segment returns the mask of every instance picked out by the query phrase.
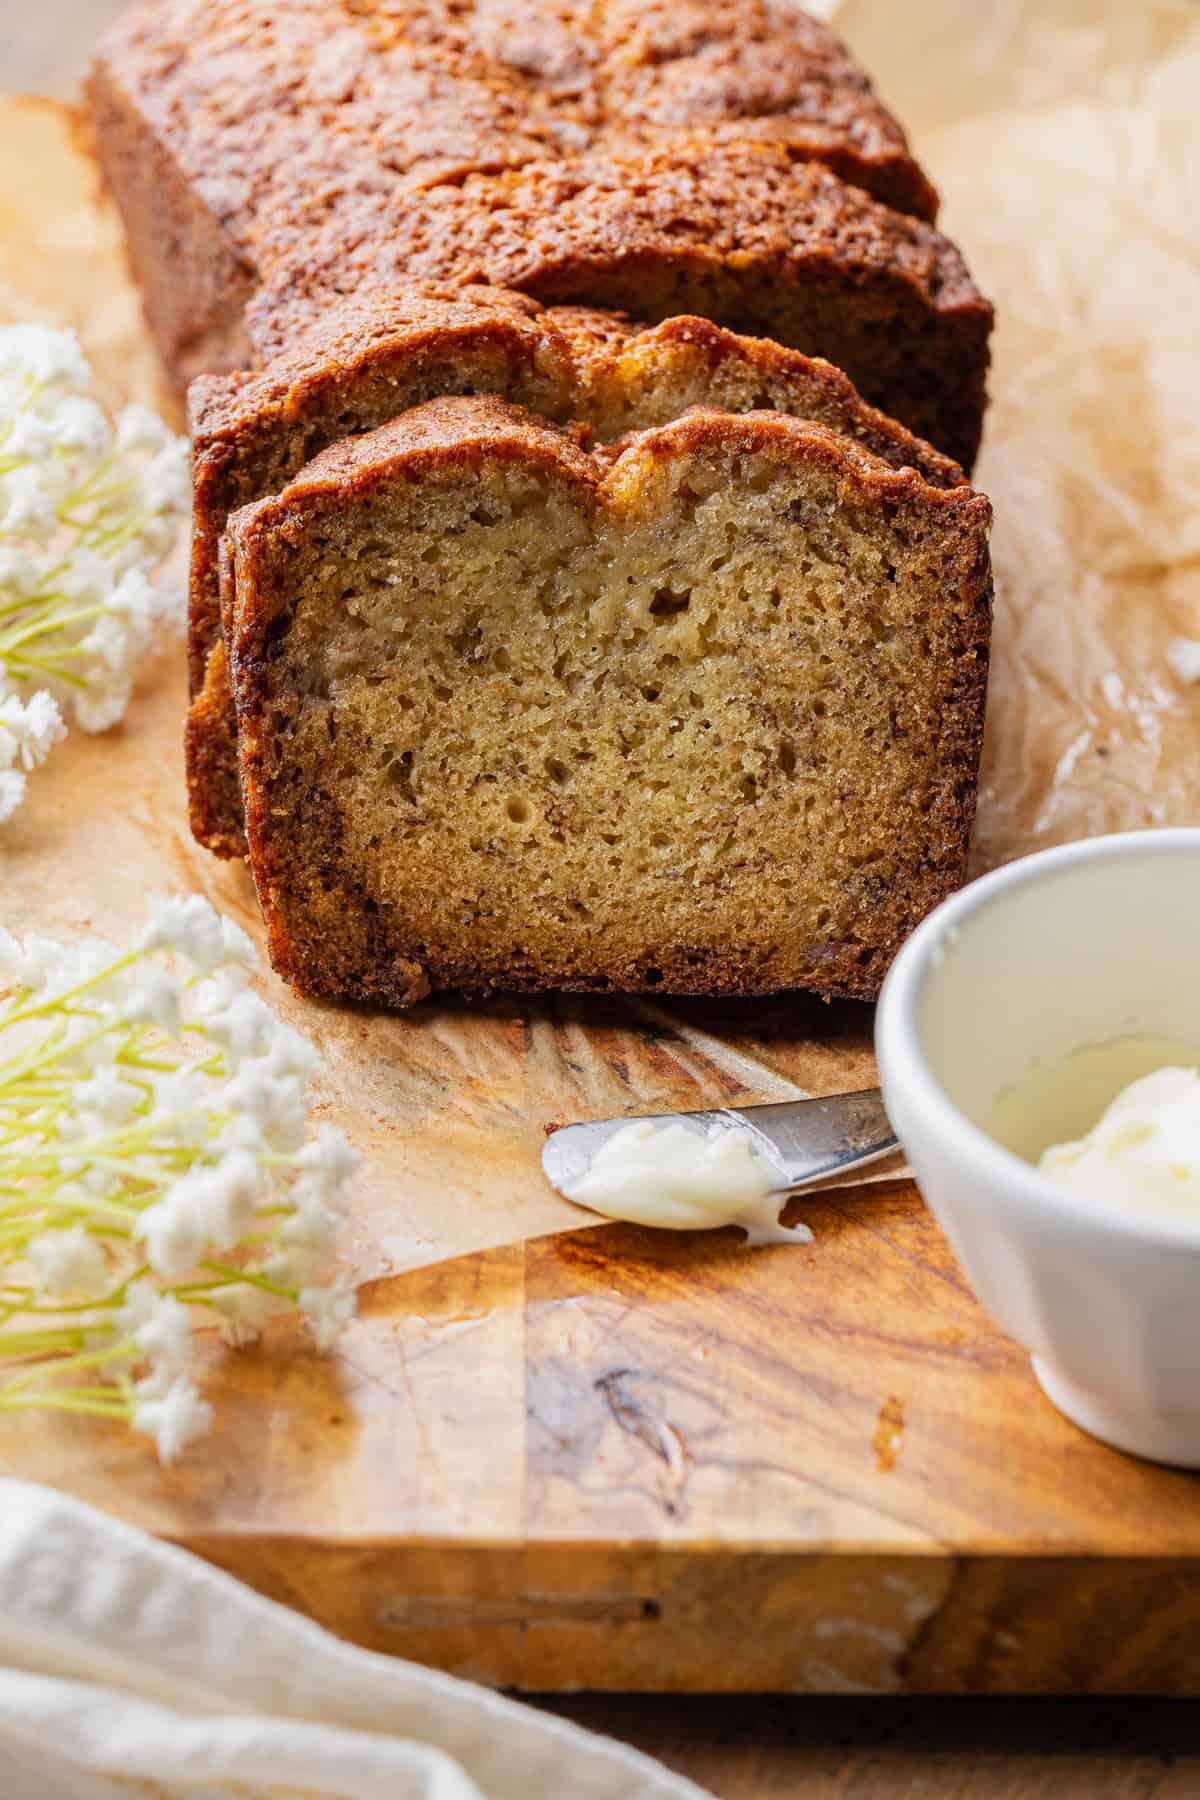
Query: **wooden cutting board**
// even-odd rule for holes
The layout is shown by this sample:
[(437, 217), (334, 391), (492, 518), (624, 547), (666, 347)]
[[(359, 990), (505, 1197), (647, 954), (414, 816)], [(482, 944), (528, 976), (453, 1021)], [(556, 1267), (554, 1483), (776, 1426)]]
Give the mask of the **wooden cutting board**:
[[(319, 1358), (284, 1325), (253, 1353), (208, 1352), (215, 1435), (184, 1463), (163, 1472), (145, 1442), (90, 1421), (17, 1415), (0, 1423), (0, 1468), (57, 1484), (190, 1548), (355, 1641), (489, 1681), (539, 1689), (1197, 1692), (1200, 1688), (1200, 1482), (1108, 1452), (1063, 1421), (1040, 1395), (1024, 1357), (980, 1312), (912, 1184), (897, 1180), (792, 1206), (815, 1230), (813, 1246), (746, 1252), (732, 1234), (685, 1237), (590, 1225), (544, 1190), (536, 1162), (546, 1123), (571, 1116), (777, 1097), (799, 1083), (819, 1091), (870, 1081), (869, 1013), (802, 1002), (720, 1007), (553, 1000), (434, 1005), (390, 1021), (300, 1006), (274, 986), (271, 997), (321, 1042), (332, 1070), (323, 1105), (368, 1151), (369, 1169), (345, 1254), (365, 1278), (359, 1315), (337, 1359)], [(205, 859), (186, 838), (179, 771), (180, 674), (169, 664), (152, 673), (121, 732), (63, 745), (0, 848), (0, 920), (67, 932), (128, 933), (150, 890), (196, 886), (248, 924), (255, 914), (244, 872)], [(56, 114), (16, 108), (2, 118), (4, 149), (55, 191), (35, 209), (9, 197), (0, 228), (29, 251), (9, 264), (19, 304), (79, 319), (115, 387), (145, 392), (154, 370), (118, 267), (116, 241)]]

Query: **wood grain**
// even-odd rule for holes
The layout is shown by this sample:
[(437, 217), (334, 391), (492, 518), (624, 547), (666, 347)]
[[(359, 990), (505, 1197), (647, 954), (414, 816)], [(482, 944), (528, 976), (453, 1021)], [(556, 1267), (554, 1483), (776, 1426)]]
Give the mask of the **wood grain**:
[[(219, 1418), (209, 1453), (162, 1473), (143, 1443), (90, 1424), (28, 1419), (0, 1431), (0, 1460), (58, 1483), (181, 1542), (350, 1639), (490, 1681), (526, 1687), (867, 1692), (1200, 1692), (1200, 1510), (1195, 1479), (1116, 1456), (1070, 1427), (1039, 1394), (1022, 1355), (981, 1314), (914, 1191), (906, 1182), (804, 1207), (817, 1238), (811, 1249), (746, 1252), (731, 1233), (678, 1239), (622, 1226), (507, 1246), (371, 1283), (338, 1364), (316, 1357), (284, 1331), (251, 1355), (210, 1351)], [(882, 1414), (890, 1455), (877, 1451)]]

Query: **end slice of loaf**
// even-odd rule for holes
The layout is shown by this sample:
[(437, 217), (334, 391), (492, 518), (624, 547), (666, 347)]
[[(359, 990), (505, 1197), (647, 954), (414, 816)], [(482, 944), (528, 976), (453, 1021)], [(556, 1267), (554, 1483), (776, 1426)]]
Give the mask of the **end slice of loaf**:
[(990, 614), (987, 500), (964, 487), (936, 488), (821, 425), (774, 414), (699, 411), (633, 438), (614, 460), (586, 455), (568, 435), (499, 400), (445, 399), (325, 451), (280, 494), (240, 511), (229, 523), (232, 664), (251, 862), (276, 968), (305, 993), (404, 1003), (442, 987), (574, 988), (741, 994), (796, 988), (871, 998), (904, 936), (963, 876), (982, 730)]
[(409, 408), (441, 395), (490, 393), (522, 405), (552, 422), (584, 421), (601, 443), (672, 420), (702, 403), (734, 412), (771, 409), (810, 418), (856, 440), (895, 467), (913, 466), (934, 486), (949, 486), (966, 480), (958, 465), (863, 402), (845, 375), (825, 362), (685, 316), (642, 329), (618, 315), (577, 308), (548, 308), (504, 290), (445, 290), (409, 282), (392, 294), (351, 298), (331, 310), (285, 355), (259, 373), (199, 379), (188, 392), (194, 450), (194, 523), (190, 585), (189, 671), (194, 698), (187, 729), (189, 799), (193, 833), (219, 855), (244, 855), (233, 710), (219, 619), (218, 547), (229, 513), (283, 488), (315, 454), (344, 436), (378, 427)]

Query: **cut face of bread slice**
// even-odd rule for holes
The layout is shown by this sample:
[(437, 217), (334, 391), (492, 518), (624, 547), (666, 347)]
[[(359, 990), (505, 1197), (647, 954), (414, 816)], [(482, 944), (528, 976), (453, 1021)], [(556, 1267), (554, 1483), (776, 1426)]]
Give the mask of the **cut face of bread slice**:
[(871, 998), (905, 934), (963, 877), (982, 728), (990, 612), (987, 500), (964, 487), (936, 489), (820, 425), (770, 414), (733, 415), (704, 409), (633, 439), (613, 460), (585, 455), (570, 437), (497, 400), (439, 400), (325, 452), (282, 492), (230, 520), (232, 661), (250, 853), (275, 967), (304, 992), (403, 1004), (437, 987), (580, 988), (750, 994), (792, 988)]
[(554, 423), (583, 419), (602, 443), (673, 419), (696, 404), (736, 411), (772, 409), (814, 419), (859, 442), (895, 467), (914, 466), (934, 486), (951, 486), (966, 479), (957, 465), (864, 403), (845, 376), (831, 366), (761, 340), (748, 340), (699, 318), (677, 318), (642, 331), (616, 315), (571, 308), (548, 308), (504, 290), (444, 290), (412, 283), (389, 295), (351, 298), (325, 315), (289, 353), (258, 374), (199, 379), (189, 393), (194, 453), (194, 528), (190, 586), (189, 667), (194, 700), (187, 731), (189, 796), (193, 833), (217, 854), (244, 854), (232, 702), (219, 627), (217, 548), (230, 512), (281, 489), (317, 452), (349, 434), (371, 429), (433, 396), (489, 392), (525, 406)]

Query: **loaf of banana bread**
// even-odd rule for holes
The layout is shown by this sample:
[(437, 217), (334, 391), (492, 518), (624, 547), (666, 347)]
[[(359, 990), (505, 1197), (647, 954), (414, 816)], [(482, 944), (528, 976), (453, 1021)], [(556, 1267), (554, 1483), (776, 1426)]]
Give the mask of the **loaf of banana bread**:
[(572, 435), (497, 399), (438, 400), (324, 451), (278, 494), (237, 512), (228, 524), (227, 609), (250, 858), (276, 968), (305, 992), (404, 1004), (437, 987), (595, 988), (743, 994), (790, 988), (871, 998), (902, 938), (963, 876), (982, 727), (989, 623), (988, 502), (965, 486), (937, 487), (823, 425), (766, 411), (735, 416), (706, 407), (630, 438), (615, 455), (587, 455)]
[(936, 202), (895, 125), (835, 37), (788, 0), (691, 0), (681, 7), (586, 0), (412, 0), (144, 0), (111, 36), (91, 75), (90, 94), (101, 164), (123, 211), (149, 318), (176, 378), (264, 363), (285, 350), (335, 296), (408, 278), (514, 287), (544, 301), (624, 309), (649, 324), (687, 311), (834, 360), (867, 398), (968, 466), (979, 443), (991, 316), (954, 247), (929, 224)]
[(443, 290), (410, 282), (391, 295), (349, 298), (315, 321), (290, 350), (260, 373), (197, 379), (189, 395), (194, 449), (194, 531), (191, 569), (190, 660), (194, 698), (186, 732), (191, 821), (197, 838), (221, 855), (244, 855), (234, 712), (218, 612), (218, 550), (227, 518), (234, 509), (281, 490), (317, 452), (345, 436), (381, 425), (408, 408), (440, 395), (489, 393), (517, 402), (552, 422), (586, 421), (594, 440), (608, 444), (632, 431), (668, 423), (697, 404), (738, 412), (767, 408), (812, 419), (858, 441), (894, 467), (916, 467), (933, 486), (951, 486), (966, 480), (956, 464), (863, 402), (840, 370), (764, 340), (748, 340), (700, 318), (681, 317), (642, 331), (618, 315), (570, 308), (543, 309), (525, 297), (493, 289)]

